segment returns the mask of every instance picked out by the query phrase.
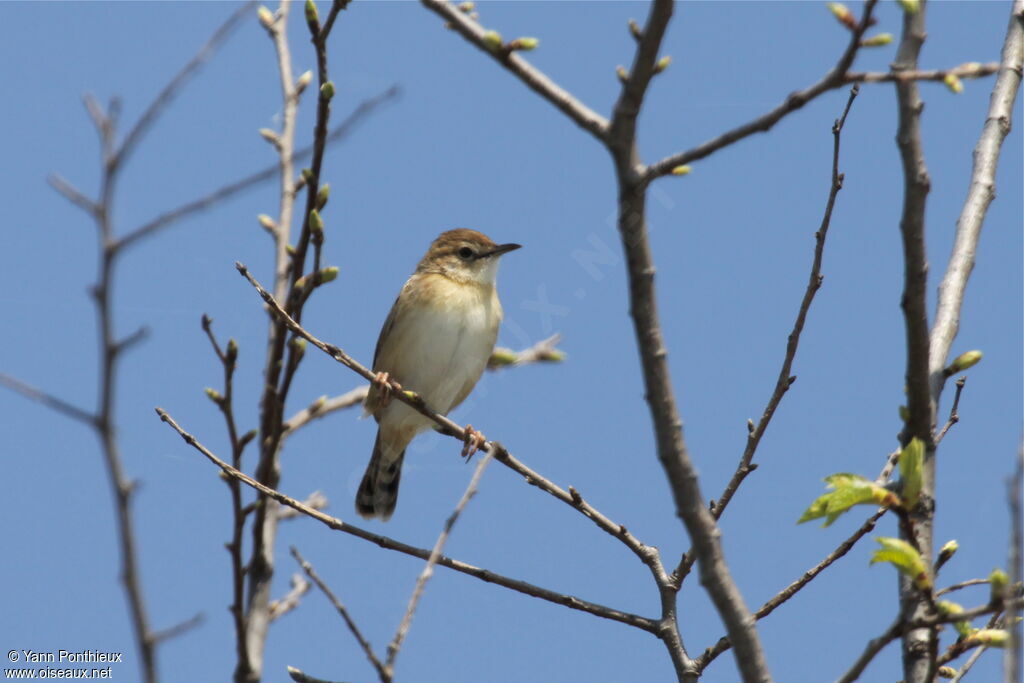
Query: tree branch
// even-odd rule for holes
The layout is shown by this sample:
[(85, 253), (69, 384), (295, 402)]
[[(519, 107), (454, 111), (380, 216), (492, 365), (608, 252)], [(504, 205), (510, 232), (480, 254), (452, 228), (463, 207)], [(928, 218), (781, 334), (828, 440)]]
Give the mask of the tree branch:
[[(839, 170), (839, 160), (841, 133), (852, 105), (859, 92), (859, 87), (854, 84), (840, 118), (836, 119), (832, 127), (833, 147), (830, 188), (823, 217), (815, 236), (815, 248), (807, 285), (792, 329), (788, 337), (785, 356), (772, 394), (756, 426), (748, 430), (747, 444), (738, 466), (719, 499), (711, 503), (711, 514), (718, 520), (747, 475), (753, 471), (752, 461), (760, 442), (785, 394), (796, 379), (791, 373), (801, 336), (809, 310), (824, 278), (821, 272), (825, 244), (836, 199), (843, 186), (844, 176)], [(695, 559), (689, 551), (683, 557), (675, 572), (677, 587), (681, 587), (683, 580), (689, 572)]]
[[(162, 408), (156, 408), (157, 414), (191, 446), (200, 452), (228, 476), (236, 479), (266, 496), (322, 523), (330, 528), (373, 543), (384, 549), (395, 551), (425, 560), (429, 559), (430, 551), (405, 544), (385, 536), (375, 534), (314, 509), (267, 486), (231, 466), (212, 453), (193, 436), (185, 431)], [(456, 560), (441, 555), (436, 564), (533, 597), (629, 625), (655, 634), (659, 625), (655, 620), (625, 612), (546, 589)]]
[(387, 679), (382, 683), (389, 683), (393, 677), (395, 662), (408, 631), (413, 617), (426, 585), (441, 555), (453, 527), (469, 500), (476, 494), (479, 482), (485, 469), (498, 449), (493, 449), (480, 458), (475, 471), (464, 493), (446, 522), (417, 581), (405, 613), (387, 650), (387, 655), (384, 667), (387, 673)]
[(352, 618), (347, 609), (315, 571), (311, 564), (300, 554), (296, 547), (292, 546), (289, 551), (309, 578), (327, 598), (343, 620), (383, 682), (387, 676), (386, 671), (383, 664), (374, 652), (372, 646), (362, 633), (358, 626)]
[(999, 74), (993, 88), (986, 120), (982, 132), (974, 149), (974, 160), (968, 192), (958, 220), (952, 251), (939, 291), (934, 324), (931, 331), (929, 368), (931, 397), (936, 404), (940, 397), (945, 378), (942, 371), (959, 328), (959, 319), (968, 280), (975, 264), (976, 252), (987, 210), (995, 196), (995, 175), (1002, 146), (1011, 128), (1013, 109), (1020, 85), (1024, 61), (1024, 1), (1014, 1), (1002, 50)]
[(675, 168), (706, 157), (755, 133), (768, 131), (783, 118), (824, 93), (847, 84), (846, 76), (860, 48), (860, 41), (872, 22), (872, 14), (877, 0), (867, 0), (860, 20), (855, 30), (851, 30), (850, 41), (834, 67), (818, 81), (805, 89), (791, 93), (784, 102), (765, 114), (689, 150), (672, 155), (648, 167), (644, 175), (644, 183), (668, 174)]
[(604, 141), (608, 131), (608, 121), (559, 86), (546, 75), (505, 45), (493, 50), (485, 36), (486, 30), (472, 19), (445, 0), (421, 0), (423, 6), (443, 18), (447, 24), (471, 43), (490, 56), (518, 78), (528, 87), (561, 111), (575, 123), (599, 140)]
[(88, 411), (83, 409), (45, 392), (4, 373), (0, 373), (0, 385), (5, 387), (31, 400), (73, 419), (81, 422), (91, 427), (97, 427), (97, 417)]

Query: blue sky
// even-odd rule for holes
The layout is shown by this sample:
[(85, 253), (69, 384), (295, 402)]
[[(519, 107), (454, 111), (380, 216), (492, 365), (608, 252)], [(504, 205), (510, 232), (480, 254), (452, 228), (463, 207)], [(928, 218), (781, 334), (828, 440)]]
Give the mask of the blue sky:
[[(590, 502), (672, 560), (688, 546), (655, 454), (628, 312), (623, 260), (614, 227), (614, 181), (607, 154), (580, 130), (413, 2), (357, 2), (339, 18), (330, 46), (337, 116), (395, 83), (403, 92), (327, 155), (322, 177), (332, 184), (324, 256), (342, 274), (310, 302), (304, 322), (366, 364), (391, 301), (432, 238), (443, 229), (465, 225), (525, 248), (505, 258), (499, 280), (507, 318), (499, 343), (518, 348), (560, 331), (567, 362), (488, 375), (453, 419), (478, 426), (552, 481), (576, 487)], [(126, 470), (142, 482), (135, 506), (146, 597), (157, 629), (204, 611), (205, 624), (160, 648), (165, 681), (227, 680), (233, 667), (228, 565), (229, 497), (215, 470), (154, 417), (159, 404), (216, 452), (227, 454), (223, 420), (201, 391), (220, 384), (220, 370), (198, 325), (203, 312), (240, 344), (237, 409), (243, 429), (255, 426), (265, 320), (257, 297), (231, 265), (239, 259), (268, 281), (272, 249), (254, 216), (276, 210), (275, 188), (268, 184), (179, 225), (127, 252), (118, 269), (115, 314), (122, 335), (147, 324), (153, 335), (125, 358), (117, 414)], [(85, 290), (96, 275), (93, 224), (46, 186), (45, 175), (56, 171), (92, 195), (98, 184), (97, 143), (79, 96), (123, 97), (125, 121), (133, 120), (235, 5), (225, 3), (9, 3), (0, 30), (5, 106), (3, 308), (0, 369), (87, 408), (96, 400), (95, 317)], [(695, 164), (691, 176), (658, 181), (649, 201), (659, 300), (680, 408), (706, 499), (718, 496), (743, 450), (747, 418), (759, 416), (772, 387), (806, 279), (829, 180), (832, 122), (846, 101), (846, 90), (824, 95), (774, 128)], [(833, 471), (875, 475), (896, 442), (904, 360), (898, 223), (901, 191), (892, 86), (863, 87), (844, 132), (841, 168), (846, 173), (827, 246), (822, 289), (812, 309), (794, 370), (798, 377), (757, 453), (759, 465), (722, 519), (726, 555), (748, 604), (755, 608), (836, 547), (870, 511), (858, 510), (827, 529), (793, 523)], [(123, 650), (115, 680), (135, 680), (137, 669), (118, 570), (110, 495), (96, 440), (84, 427), (8, 392), (0, 392), (7, 553), (0, 574), (6, 593), (0, 640), (9, 649)], [(970, 372), (958, 423), (940, 448), (937, 543), (956, 537), (962, 547), (939, 583), (986, 575), (1007, 560), (1005, 482), (1021, 438), (1022, 162), (1019, 100), (953, 353), (982, 348), (986, 359)], [(649, 163), (757, 116), (831, 68), (847, 35), (820, 3), (681, 3), (664, 43), (673, 66), (655, 79), (640, 122), (640, 153)], [(440, 570), (430, 584), (398, 663), (400, 681), (667, 680), (673, 671), (660, 643), (649, 635)], [(272, 47), (253, 16), (165, 114), (126, 168), (114, 220), (121, 231), (274, 160), (256, 130), (275, 125), (280, 101)], [(550, 588), (653, 617), (658, 598), (644, 566), (580, 515), (493, 464), (448, 544), (451, 556)], [(868, 540), (760, 626), (769, 664), (778, 681), (833, 680), (896, 615), (893, 569), (867, 565), (874, 544)], [(599, 112), (607, 114), (619, 90), (613, 69), (632, 60), (626, 20), (645, 16), (646, 3), (495, 3), (481, 6), (482, 22), (506, 36), (537, 35), (542, 45), (528, 59)], [(294, 543), (342, 598), (373, 643), (382, 650), (402, 615), (421, 563), (300, 519), (282, 526), (276, 594), (287, 592)], [(948, 255), (992, 81), (985, 78), (955, 97), (940, 84), (923, 84), (925, 153), (933, 182), (928, 208), (929, 306)], [(283, 456), (282, 491), (299, 498), (319, 488), (344, 520), (372, 445), (374, 425), (350, 412), (314, 424), (291, 440)], [(323, 597), (315, 592), (270, 631), (265, 680), (282, 681), (286, 664), (334, 680), (373, 681), (373, 672)], [(471, 476), (452, 440), (424, 434), (410, 448), (396, 517), (369, 529), (429, 547)], [(923, 68), (998, 60), (1009, 3), (931, 3)], [(311, 352), (293, 390), (293, 409), (357, 385), (356, 375)], [(692, 655), (715, 643), (724, 630), (695, 578), (681, 597), (681, 630)], [(896, 680), (899, 648), (890, 646), (873, 664), (864, 680)], [(314, 63), (300, 19), (291, 32), (297, 75)], [(895, 47), (864, 51), (855, 68), (886, 71)], [(879, 6), (877, 31), (899, 32), (900, 9), (889, 1)], [(728, 654), (707, 670), (706, 681), (738, 680)], [(1000, 657), (990, 653), (976, 667), (975, 680), (994, 680)], [(299, 139), (311, 139), (313, 103), (304, 103)], [(579, 251), (607, 254), (595, 267), (581, 265)], [(985, 588), (959, 596), (971, 606), (987, 599)], [(885, 519), (873, 535), (896, 535), (893, 520)]]

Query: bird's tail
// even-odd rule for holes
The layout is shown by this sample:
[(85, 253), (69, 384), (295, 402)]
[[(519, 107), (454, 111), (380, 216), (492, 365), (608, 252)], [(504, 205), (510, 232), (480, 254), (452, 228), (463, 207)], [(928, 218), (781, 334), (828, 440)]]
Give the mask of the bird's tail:
[(392, 516), (397, 502), (401, 473), (405, 452), (405, 443), (396, 454), (382, 444), (380, 431), (378, 431), (371, 459), (367, 467), (355, 499), (355, 507), (358, 514), (366, 519), (379, 518), (386, 522)]

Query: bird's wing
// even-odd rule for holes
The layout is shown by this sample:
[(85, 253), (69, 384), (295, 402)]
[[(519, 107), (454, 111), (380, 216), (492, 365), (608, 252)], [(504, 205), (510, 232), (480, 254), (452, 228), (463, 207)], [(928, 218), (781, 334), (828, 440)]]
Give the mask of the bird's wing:
[[(388, 355), (385, 347), (392, 345), (384, 343), (388, 340), (394, 341), (393, 330), (397, 318), (398, 302), (401, 294), (396, 299), (383, 325), (376, 345), (372, 367), (373, 372), (380, 372), (382, 358)], [(372, 414), (379, 421), (379, 413), (381, 406), (380, 393), (375, 384), (371, 383), (370, 388), (364, 402), (364, 416)]]

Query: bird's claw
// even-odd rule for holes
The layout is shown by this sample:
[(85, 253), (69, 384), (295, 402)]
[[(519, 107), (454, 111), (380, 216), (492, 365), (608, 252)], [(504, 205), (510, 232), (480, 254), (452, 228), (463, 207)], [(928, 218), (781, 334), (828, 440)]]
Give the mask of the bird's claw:
[(469, 459), (486, 443), (486, 439), (482, 432), (475, 429), (470, 425), (467, 425), (464, 430), (464, 445), (461, 453), (462, 457)]
[(381, 408), (386, 407), (390, 402), (393, 396), (393, 391), (401, 391), (401, 386), (396, 382), (390, 379), (389, 372), (382, 371), (375, 374), (372, 383), (379, 393), (379, 404)]

